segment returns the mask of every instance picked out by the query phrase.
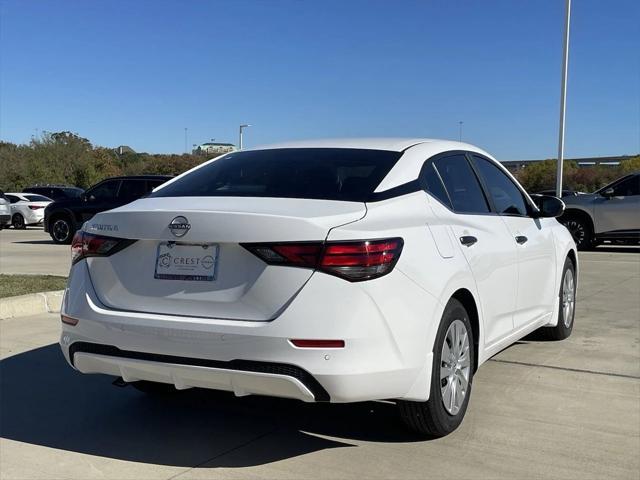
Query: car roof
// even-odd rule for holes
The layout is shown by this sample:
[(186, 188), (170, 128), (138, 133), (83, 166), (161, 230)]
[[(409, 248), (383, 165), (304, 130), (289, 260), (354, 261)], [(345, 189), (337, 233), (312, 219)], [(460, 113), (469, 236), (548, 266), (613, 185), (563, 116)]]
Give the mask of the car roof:
[(119, 176), (111, 177), (103, 179), (100, 183), (103, 181), (110, 180), (136, 179), (154, 180), (158, 180), (174, 178), (170, 175), (131, 175), (129, 176)]
[(332, 138), (301, 140), (264, 145), (249, 149), (252, 150), (275, 149), (288, 148), (339, 148), (362, 149), (384, 150), (401, 152), (412, 146), (422, 143), (435, 142), (440, 142), (441, 140), (425, 138), (408, 138), (382, 137), (380, 138)]

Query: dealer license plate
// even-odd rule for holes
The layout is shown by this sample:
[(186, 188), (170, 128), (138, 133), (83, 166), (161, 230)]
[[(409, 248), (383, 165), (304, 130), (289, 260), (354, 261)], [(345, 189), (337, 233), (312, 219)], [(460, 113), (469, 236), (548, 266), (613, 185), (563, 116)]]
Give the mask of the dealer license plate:
[(173, 242), (162, 242), (158, 245), (155, 268), (154, 278), (158, 279), (167, 280), (204, 281), (214, 281), (216, 278), (216, 271), (219, 248), (217, 244), (193, 244)]

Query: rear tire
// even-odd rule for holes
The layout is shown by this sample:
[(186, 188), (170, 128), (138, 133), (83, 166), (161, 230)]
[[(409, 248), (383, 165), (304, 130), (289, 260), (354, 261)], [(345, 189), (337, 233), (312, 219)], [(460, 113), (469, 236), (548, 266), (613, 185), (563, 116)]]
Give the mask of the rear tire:
[(64, 216), (56, 216), (50, 222), (50, 227), (49, 229), (50, 235), (53, 241), (58, 244), (71, 244), (75, 230), (72, 223), (68, 217)]
[[(407, 401), (399, 401), (398, 405), (403, 422), (412, 430), (422, 435), (432, 438), (442, 437), (454, 431), (462, 423), (470, 397), (475, 363), (475, 357), (473, 333), (468, 314), (461, 302), (452, 298), (445, 308), (433, 348), (433, 359), (429, 400), (425, 402)], [(446, 395), (448, 387), (450, 395)], [(453, 328), (453, 337), (450, 333)], [(453, 342), (457, 338), (459, 342)]]
[(575, 302), (576, 290), (576, 284), (575, 267), (571, 259), (567, 258), (564, 263), (562, 278), (559, 291), (559, 304), (558, 321), (556, 327), (543, 327), (543, 332), (548, 339), (556, 341), (566, 339), (571, 335), (574, 324), (576, 300)]
[(19, 213), (17, 213), (13, 215), (12, 220), (12, 225), (14, 229), (20, 229), (18, 230), (26, 229), (26, 225), (24, 217)]
[(173, 386), (175, 385), (156, 382), (148, 381), (137, 381), (130, 383), (133, 387), (142, 392), (151, 395), (157, 395), (161, 396), (174, 394), (179, 391)]

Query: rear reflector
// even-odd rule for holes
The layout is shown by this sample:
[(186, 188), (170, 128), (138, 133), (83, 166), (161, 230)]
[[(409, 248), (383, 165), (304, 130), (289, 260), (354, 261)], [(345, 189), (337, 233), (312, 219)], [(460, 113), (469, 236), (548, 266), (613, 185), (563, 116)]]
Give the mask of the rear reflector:
[(61, 315), (61, 322), (69, 325), (74, 326), (78, 324), (79, 320), (65, 315)]
[(326, 273), (340, 277), (353, 282), (367, 280), (380, 277), (392, 271), (402, 251), (403, 241), (400, 237), (391, 239), (336, 242), (314, 242), (259, 244), (243, 244), (243, 246), (268, 264), (317, 269)]
[(123, 239), (97, 235), (87, 233), (80, 230), (76, 232), (73, 238), (71, 248), (71, 255), (72, 265), (84, 258), (91, 257), (99, 257), (111, 255), (125, 248), (135, 242), (136, 240)]
[(301, 348), (344, 348), (345, 344), (344, 340), (320, 340), (298, 339), (293, 339), (289, 341), (295, 346)]

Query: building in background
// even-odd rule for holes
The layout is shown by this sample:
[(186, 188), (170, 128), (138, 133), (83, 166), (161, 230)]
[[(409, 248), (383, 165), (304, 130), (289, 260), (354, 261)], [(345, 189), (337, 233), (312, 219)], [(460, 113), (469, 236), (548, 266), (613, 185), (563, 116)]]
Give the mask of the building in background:
[(204, 155), (209, 154), (221, 154), (236, 151), (236, 147), (234, 144), (228, 143), (207, 142), (200, 145), (193, 149), (192, 154), (202, 154)]

